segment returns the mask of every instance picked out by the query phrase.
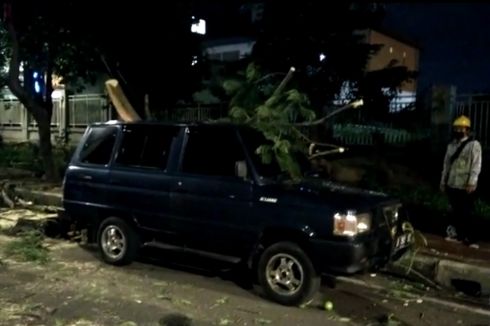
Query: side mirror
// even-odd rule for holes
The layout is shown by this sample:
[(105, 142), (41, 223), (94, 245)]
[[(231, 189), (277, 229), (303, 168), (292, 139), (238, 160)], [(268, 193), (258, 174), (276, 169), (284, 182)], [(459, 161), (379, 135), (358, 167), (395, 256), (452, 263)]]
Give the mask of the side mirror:
[(246, 180), (248, 176), (247, 165), (245, 161), (237, 161), (235, 164), (235, 175), (240, 178)]

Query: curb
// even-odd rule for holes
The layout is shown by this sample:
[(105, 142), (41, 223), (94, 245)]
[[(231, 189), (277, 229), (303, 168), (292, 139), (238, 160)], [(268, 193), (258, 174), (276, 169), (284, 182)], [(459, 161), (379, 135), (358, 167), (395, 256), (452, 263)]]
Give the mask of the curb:
[(472, 292), (479, 292), (484, 295), (490, 294), (490, 267), (484, 267), (480, 266), (476, 263), (471, 264), (459, 262), (454, 260), (444, 259), (422, 254), (414, 257), (413, 264), (414, 269), (418, 270), (440, 285), (448, 288), (469, 287), (473, 288)]
[(25, 200), (34, 202), (34, 203), (47, 206), (51, 206), (62, 207), (62, 194), (55, 192), (51, 192), (32, 190), (27, 188), (15, 187), (15, 192), (19, 195)]
[(467, 286), (471, 287), (482, 294), (490, 294), (490, 268), (448, 260), (440, 260), (436, 266), (435, 277), (436, 282), (448, 287), (457, 287), (458, 282), (459, 283), (465, 282)]

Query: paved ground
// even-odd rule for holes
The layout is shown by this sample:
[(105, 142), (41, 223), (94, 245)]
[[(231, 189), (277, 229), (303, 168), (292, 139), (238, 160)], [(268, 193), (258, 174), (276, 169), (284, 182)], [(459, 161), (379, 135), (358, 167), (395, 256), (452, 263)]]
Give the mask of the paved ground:
[[(325, 286), (312, 305), (304, 309), (278, 306), (262, 298), (258, 290), (242, 284), (240, 274), (233, 271), (223, 271), (222, 266), (193, 259), (192, 268), (188, 267), (190, 261), (161, 251), (147, 250), (140, 262), (121, 268), (114, 267), (101, 263), (93, 249), (80, 247), (76, 244), (48, 239), (50, 262), (44, 265), (18, 261), (13, 258), (1, 259), (4, 263), (0, 268), (0, 325), (210, 325), (419, 325), (490, 325), (490, 316), (471, 308), (457, 309), (453, 306), (426, 301), (426, 296), (435, 294), (425, 289), (418, 289), (412, 285), (380, 276), (362, 278), (372, 287), (360, 286), (351, 282), (339, 282), (335, 288)], [(0, 235), (0, 253), (14, 239)], [(331, 301), (334, 307), (333, 311), (327, 313), (322, 307), (326, 300)], [(409, 297), (401, 291), (407, 290), (413, 294)]]

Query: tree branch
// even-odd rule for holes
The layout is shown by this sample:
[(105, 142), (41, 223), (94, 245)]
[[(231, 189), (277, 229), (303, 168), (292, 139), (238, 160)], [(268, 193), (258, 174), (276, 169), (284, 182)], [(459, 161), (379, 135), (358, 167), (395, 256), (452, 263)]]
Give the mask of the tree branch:
[(292, 78), (295, 71), (295, 67), (291, 67), (284, 79), (281, 82), (274, 92), (272, 96), (275, 96), (281, 93), (284, 89), (287, 84), (291, 79)]
[(363, 101), (362, 99), (350, 103), (342, 107), (337, 109), (321, 118), (310, 122), (294, 123), (295, 126), (313, 126), (318, 125), (323, 123), (332, 117), (348, 109), (352, 108), (356, 108), (363, 105)]
[(271, 73), (264, 76), (256, 81), (255, 80), (255, 84), (258, 84), (266, 80), (275, 76), (279, 76), (286, 75), (285, 73), (281, 72), (274, 72), (276, 73)]
[(322, 156), (324, 156), (336, 153), (343, 153), (346, 149), (342, 147), (338, 147), (338, 148), (330, 150), (318, 152), (309, 156), (308, 159), (312, 160), (313, 159)]

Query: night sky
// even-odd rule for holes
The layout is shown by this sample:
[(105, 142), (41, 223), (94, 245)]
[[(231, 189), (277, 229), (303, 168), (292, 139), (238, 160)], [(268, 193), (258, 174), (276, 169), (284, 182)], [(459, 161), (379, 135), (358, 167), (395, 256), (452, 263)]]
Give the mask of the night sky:
[(403, 34), (421, 45), (419, 89), (426, 87), (432, 83), (452, 84), (458, 86), (458, 93), (479, 92), (490, 92), (490, 3), (448, 3), (414, 4), (406, 3), (402, 4), (388, 4), (385, 26)]

